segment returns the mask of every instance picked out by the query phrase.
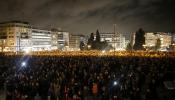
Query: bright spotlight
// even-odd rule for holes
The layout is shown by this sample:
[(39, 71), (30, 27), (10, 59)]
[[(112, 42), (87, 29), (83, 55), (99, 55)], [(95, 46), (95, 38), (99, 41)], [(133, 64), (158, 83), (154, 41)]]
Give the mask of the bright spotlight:
[(116, 81), (115, 80), (113, 84), (114, 86), (118, 85), (118, 82)]
[(21, 65), (23, 67), (27, 66), (26, 65), (26, 62), (22, 62)]

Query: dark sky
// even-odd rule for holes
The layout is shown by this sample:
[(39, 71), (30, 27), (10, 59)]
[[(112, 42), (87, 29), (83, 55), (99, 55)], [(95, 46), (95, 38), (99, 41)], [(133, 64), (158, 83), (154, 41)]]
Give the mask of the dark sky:
[(95, 32), (97, 28), (102, 32), (113, 32), (113, 24), (117, 24), (117, 31), (122, 32), (135, 32), (138, 28), (142, 27), (146, 31), (175, 31), (175, 0), (0, 0), (0, 22), (12, 20), (21, 20), (30, 22), (34, 26), (45, 28), (49, 28), (50, 26), (58, 28), (59, 27), (70, 32), (77, 33), (88, 33)]

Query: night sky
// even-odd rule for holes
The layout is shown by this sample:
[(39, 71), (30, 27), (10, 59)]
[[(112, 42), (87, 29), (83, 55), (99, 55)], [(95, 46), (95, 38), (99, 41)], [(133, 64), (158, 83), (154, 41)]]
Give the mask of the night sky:
[(117, 24), (117, 31), (125, 33), (135, 32), (138, 28), (142, 28), (146, 31), (164, 31), (175, 32), (175, 0), (0, 0), (0, 22), (14, 20), (28, 21), (33, 25), (37, 27), (44, 28), (51, 28), (49, 27), (61, 28), (64, 30), (75, 33), (81, 33), (88, 34), (96, 31), (97, 28), (101, 32), (113, 32), (113, 24)]

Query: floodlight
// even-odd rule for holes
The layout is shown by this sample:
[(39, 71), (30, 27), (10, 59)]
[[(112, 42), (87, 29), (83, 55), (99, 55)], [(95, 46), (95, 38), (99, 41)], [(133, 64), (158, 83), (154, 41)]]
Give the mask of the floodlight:
[(113, 85), (115, 86), (119, 83), (117, 81), (114, 81)]
[(23, 67), (27, 66), (26, 65), (26, 62), (22, 62), (21, 65)]

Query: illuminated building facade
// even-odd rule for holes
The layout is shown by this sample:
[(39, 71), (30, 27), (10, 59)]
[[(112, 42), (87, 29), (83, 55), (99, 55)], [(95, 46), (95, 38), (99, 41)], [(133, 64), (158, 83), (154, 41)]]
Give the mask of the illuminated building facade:
[(32, 37), (31, 35), (32, 43), (32, 50), (35, 51), (50, 50), (51, 50), (51, 45), (52, 47), (51, 43), (52, 39), (51, 38), (51, 31), (38, 29), (33, 29), (32, 27), (31, 31), (32, 29)]
[(69, 46), (69, 40), (70, 42), (69, 38), (70, 40), (69, 36), (69, 32), (59, 31), (58, 30), (57, 35), (58, 39), (57, 40), (59, 46), (58, 46), (60, 50), (68, 50)]
[(169, 48), (170, 44), (171, 46), (172, 39), (172, 35), (170, 33), (158, 32), (147, 32), (149, 33), (145, 33), (145, 43), (144, 47), (149, 50), (154, 48), (156, 45), (158, 39), (160, 39), (161, 48), (163, 49), (164, 48)]
[(125, 38), (122, 34), (116, 33), (117, 34), (111, 33), (100, 33), (101, 41), (105, 41), (115, 49), (113, 50), (125, 50), (126, 47)]
[(71, 51), (79, 51), (80, 49), (80, 41), (84, 41), (84, 37), (86, 36), (82, 35), (77, 35), (74, 34), (70, 35), (69, 48)]
[(172, 39), (172, 35), (169, 33), (165, 33), (161, 32), (157, 34), (159, 34), (158, 37), (159, 35), (158, 39), (159, 37), (161, 41), (161, 47), (165, 48), (169, 48), (170, 44), (171, 46)]
[[(1, 52), (10, 51), (24, 51), (29, 50), (34, 51), (51, 50), (55, 50), (59, 49), (60, 45), (61, 45), (60, 41), (66, 41), (67, 43), (67, 47), (69, 44), (69, 33), (67, 32), (59, 31), (53, 30), (55, 31), (49, 30), (45, 30), (34, 28), (28, 23), (27, 22), (15, 21), (12, 21), (8, 22), (0, 23), (0, 50)], [(62, 37), (59, 36), (62, 35)]]
[(174, 50), (175, 52), (175, 33), (172, 33), (172, 46), (171, 44), (172, 50)]
[(155, 47), (157, 38), (158, 38), (156, 34), (155, 36), (155, 33), (146, 33), (145, 36), (145, 46), (146, 48)]
[(32, 44), (31, 43), (31, 32), (30, 28), (31, 28), (29, 24), (27, 22), (11, 21), (12, 22), (8, 22), (0, 23), (0, 42), (1, 40), (0, 45), (0, 51), (18, 51), (30, 48)]

